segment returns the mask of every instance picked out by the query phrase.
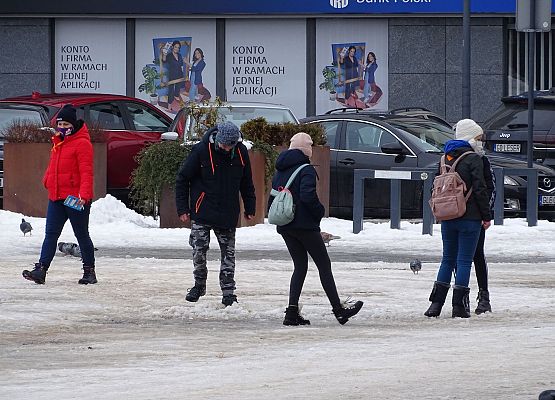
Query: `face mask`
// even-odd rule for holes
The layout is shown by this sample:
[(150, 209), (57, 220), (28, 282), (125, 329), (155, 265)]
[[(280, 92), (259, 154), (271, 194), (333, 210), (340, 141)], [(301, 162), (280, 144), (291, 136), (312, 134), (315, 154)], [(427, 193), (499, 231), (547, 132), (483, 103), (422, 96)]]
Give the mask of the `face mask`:
[(59, 132), (61, 137), (64, 138), (66, 136), (71, 134), (72, 132), (72, 128), (61, 128), (59, 127), (55, 129)]
[(475, 152), (481, 155), (484, 155), (485, 153), (484, 149), (483, 148), (483, 143), (482, 141), (478, 141), (474, 139), (470, 139), (472, 140), (469, 140), (469, 143)]

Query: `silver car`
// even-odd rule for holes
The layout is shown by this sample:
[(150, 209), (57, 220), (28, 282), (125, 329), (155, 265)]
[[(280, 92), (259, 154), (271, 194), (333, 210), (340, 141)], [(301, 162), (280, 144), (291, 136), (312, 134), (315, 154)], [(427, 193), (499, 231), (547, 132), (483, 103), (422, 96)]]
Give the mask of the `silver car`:
[[(217, 105), (213, 103), (209, 104), (208, 107), (218, 107), (220, 116), (222, 121), (228, 121), (233, 123), (239, 127), (244, 123), (253, 119), (263, 117), (269, 123), (298, 123), (298, 120), (293, 113), (290, 108), (280, 104), (249, 102), (226, 102), (221, 105)], [(178, 112), (169, 128), (169, 132), (175, 132), (181, 137), (191, 137), (191, 129), (195, 124), (196, 121), (187, 113), (189, 109), (186, 107)]]

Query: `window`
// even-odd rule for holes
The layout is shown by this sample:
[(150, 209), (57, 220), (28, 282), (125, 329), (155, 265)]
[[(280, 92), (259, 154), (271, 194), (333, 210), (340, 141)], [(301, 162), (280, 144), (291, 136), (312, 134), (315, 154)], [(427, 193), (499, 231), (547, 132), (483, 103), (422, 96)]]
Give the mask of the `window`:
[(381, 152), (381, 144), (390, 143), (398, 141), (390, 133), (375, 125), (367, 123), (353, 122), (347, 122), (346, 139), (346, 149), (348, 150), (370, 152)]
[(324, 132), (326, 139), (326, 144), (332, 148), (337, 148), (336, 140), (337, 136), (337, 132), (340, 122), (341, 121), (323, 121), (318, 123), (324, 128)]
[[(515, 95), (524, 92), (528, 90), (528, 38), (525, 32), (518, 32), (513, 28), (508, 31), (508, 95)], [(555, 71), (553, 67), (553, 58), (555, 55), (555, 36), (552, 30), (551, 32), (536, 33), (535, 42), (535, 71), (534, 69), (535, 90), (545, 90), (553, 87), (555, 80)]]
[(119, 109), (116, 104), (110, 103), (104, 103), (102, 104), (94, 104), (89, 107), (89, 118), (92, 126), (96, 126), (102, 129), (113, 130), (121, 130), (125, 129), (124, 124), (121, 113)]
[(147, 107), (141, 104), (131, 103), (126, 103), (127, 108), (129, 112), (131, 119), (137, 131), (164, 131), (168, 128), (168, 123), (159, 115), (158, 115)]
[(0, 136), (2, 131), (15, 122), (26, 122), (39, 125), (42, 125), (43, 123), (40, 113), (36, 111), (19, 109), (9, 108), (5, 109), (0, 109)]

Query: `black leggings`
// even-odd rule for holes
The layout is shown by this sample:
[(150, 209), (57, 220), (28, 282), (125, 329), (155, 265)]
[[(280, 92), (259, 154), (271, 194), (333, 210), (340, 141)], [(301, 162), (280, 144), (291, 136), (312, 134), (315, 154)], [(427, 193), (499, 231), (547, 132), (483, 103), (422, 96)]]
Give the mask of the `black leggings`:
[(487, 263), (485, 257), (484, 249), (485, 239), (485, 231), (483, 227), (482, 227), (473, 259), (474, 263), (476, 276), (479, 289), (484, 290), (488, 290), (488, 274)]
[(308, 253), (318, 268), (320, 280), (323, 288), (333, 308), (340, 307), (340, 300), (337, 291), (331, 268), (331, 262), (321, 235), (319, 231), (293, 230), (289, 230), (281, 233), (283, 237), (294, 264), (294, 270), (290, 282), (289, 305), (298, 306), (299, 299), (308, 269)]

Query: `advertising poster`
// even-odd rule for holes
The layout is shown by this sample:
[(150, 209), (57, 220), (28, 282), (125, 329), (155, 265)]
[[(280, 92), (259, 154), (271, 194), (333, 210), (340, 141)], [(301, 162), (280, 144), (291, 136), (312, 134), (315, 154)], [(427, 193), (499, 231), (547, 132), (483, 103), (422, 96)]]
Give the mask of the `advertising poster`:
[(55, 92), (60, 93), (76, 92), (83, 93), (99, 93), (126, 94), (126, 82), (125, 73), (126, 67), (125, 44), (126, 40), (125, 27), (125, 20), (115, 20), (56, 19), (55, 34)]
[(185, 103), (191, 101), (195, 102), (212, 101), (215, 96), (215, 20), (186, 20), (138, 20), (136, 27), (136, 97), (149, 101), (169, 114), (174, 114), (182, 108)]
[(341, 19), (337, 20), (317, 20), (316, 81), (316, 113), (322, 113), (334, 108), (349, 107), (384, 110), (388, 108), (388, 26), (386, 20), (374, 20)]
[(306, 29), (304, 20), (250, 20), (246, 23), (240, 19), (226, 21), (226, 88), (227, 100), (234, 101), (246, 101), (276, 103), (289, 106), (298, 118), (304, 117), (306, 113)]

